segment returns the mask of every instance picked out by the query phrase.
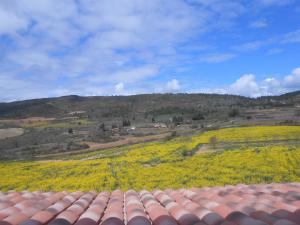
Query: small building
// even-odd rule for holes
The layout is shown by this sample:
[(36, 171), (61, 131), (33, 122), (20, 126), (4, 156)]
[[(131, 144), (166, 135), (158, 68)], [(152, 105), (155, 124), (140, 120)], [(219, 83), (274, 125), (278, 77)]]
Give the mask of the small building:
[(167, 128), (167, 125), (164, 123), (155, 123), (154, 126), (154, 128)]

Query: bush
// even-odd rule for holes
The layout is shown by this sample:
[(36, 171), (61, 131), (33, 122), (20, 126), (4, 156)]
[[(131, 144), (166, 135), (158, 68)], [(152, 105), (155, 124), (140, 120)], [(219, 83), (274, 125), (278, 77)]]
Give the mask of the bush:
[(177, 132), (176, 131), (172, 131), (171, 136), (173, 138), (177, 136)]
[(240, 113), (239, 109), (233, 109), (229, 111), (228, 116), (231, 117), (235, 117), (240, 115)]
[(116, 124), (112, 124), (112, 129), (114, 129), (118, 128), (118, 125)]
[(99, 127), (99, 130), (103, 132), (107, 131), (106, 130), (105, 124), (103, 123), (101, 123)]
[(193, 124), (192, 126), (191, 124), (191, 129), (197, 129), (198, 127), (198, 125), (197, 124)]
[(218, 141), (216, 136), (212, 136), (211, 138), (210, 136), (209, 142), (212, 146), (214, 149), (216, 147), (217, 141)]
[(205, 119), (204, 115), (200, 112), (196, 114), (195, 113), (192, 117), (192, 120), (204, 120)]
[(175, 125), (178, 125), (182, 123), (183, 121), (183, 117), (181, 116), (175, 116), (172, 118), (172, 122), (173, 121)]

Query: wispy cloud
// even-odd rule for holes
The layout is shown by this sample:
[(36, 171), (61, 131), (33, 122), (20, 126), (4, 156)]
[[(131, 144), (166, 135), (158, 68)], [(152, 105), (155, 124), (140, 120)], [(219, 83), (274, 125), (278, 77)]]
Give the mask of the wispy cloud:
[(272, 39), (267, 39), (269, 40), (258, 40), (244, 43), (233, 47), (232, 49), (238, 51), (245, 52), (250, 51), (254, 51), (259, 49), (265, 46), (267, 46), (274, 42), (273, 41)]
[(231, 59), (235, 57), (235, 55), (234, 54), (226, 53), (224, 54), (211, 54), (200, 57), (200, 61), (207, 63), (220, 63)]
[(249, 24), (249, 27), (252, 28), (262, 28), (267, 27), (268, 24), (267, 23), (265, 20), (256, 20), (258, 21), (254, 21)]
[(281, 43), (283, 44), (292, 43), (296, 43), (300, 42), (300, 29), (298, 30), (296, 30), (292, 32), (290, 32), (284, 35), (283, 36), (281, 39)]
[(145, 66), (130, 68), (132, 69), (124, 69), (105, 75), (107, 76), (99, 75), (95, 75), (87, 76), (88, 80), (91, 82), (103, 83), (110, 82), (118, 82), (131, 83), (146, 79), (147, 78), (155, 76), (158, 74), (158, 70), (156, 66), (152, 65), (145, 65)]
[[(233, 50), (240, 51), (252, 51), (261, 49), (263, 47), (274, 45), (272, 46), (278, 46), (288, 44), (299, 43), (300, 41), (300, 30), (294, 30), (294, 31), (271, 37), (267, 39), (260, 40), (256, 40), (248, 42), (238, 45), (232, 47)], [(275, 47), (272, 49), (279, 49), (279, 47)]]
[(285, 51), (283, 50), (285, 49), (279, 48), (272, 48), (268, 50), (267, 53), (269, 55), (273, 55), (278, 54)]
[(281, 6), (289, 4), (294, 2), (294, 0), (257, 0), (259, 4), (261, 4), (265, 6)]

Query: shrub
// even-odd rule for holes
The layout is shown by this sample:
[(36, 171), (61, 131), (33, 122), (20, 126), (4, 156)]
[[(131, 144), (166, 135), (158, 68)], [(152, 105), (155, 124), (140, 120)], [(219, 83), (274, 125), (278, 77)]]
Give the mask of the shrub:
[(106, 130), (106, 127), (104, 123), (101, 123), (99, 127), (99, 130), (103, 132), (107, 131)]
[(229, 111), (228, 116), (231, 117), (235, 117), (240, 115), (240, 113), (239, 109), (233, 109)]
[(182, 123), (183, 121), (183, 117), (181, 116), (174, 116), (172, 119), (173, 123), (176, 125), (178, 125)]
[(205, 119), (204, 115), (200, 112), (198, 112), (198, 113), (193, 115), (192, 118), (192, 120), (204, 120)]
[(218, 141), (216, 136), (212, 136), (211, 138), (210, 136), (209, 142), (212, 146), (214, 149), (216, 147), (217, 141)]

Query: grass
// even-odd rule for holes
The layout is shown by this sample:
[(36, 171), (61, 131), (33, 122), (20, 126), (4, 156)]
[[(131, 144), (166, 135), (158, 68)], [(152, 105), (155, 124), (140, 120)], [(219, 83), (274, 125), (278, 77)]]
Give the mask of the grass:
[[(19, 190), (32, 190), (112, 190), (118, 188), (124, 189), (133, 188), (138, 189), (171, 188), (212, 186), (219, 185), (244, 183), (248, 184), (255, 183), (286, 182), (300, 182), (300, 145), (283, 144), (285, 140), (291, 140), (300, 139), (300, 127), (294, 126), (270, 126), (268, 127), (251, 127), (233, 128), (211, 131), (191, 137), (181, 137), (165, 142), (153, 142), (105, 150), (82, 155), (73, 156), (77, 159), (62, 161), (28, 162), (6, 162), (0, 164), (0, 190), (5, 191), (12, 189)], [(279, 145), (251, 147), (243, 144), (239, 147), (222, 151), (208, 152), (200, 154), (186, 154), (186, 152), (194, 152), (198, 145), (208, 143), (211, 136), (216, 136), (219, 142), (237, 142), (246, 143), (250, 141), (281, 140)], [(100, 157), (99, 159), (81, 160), (93, 157)]]

